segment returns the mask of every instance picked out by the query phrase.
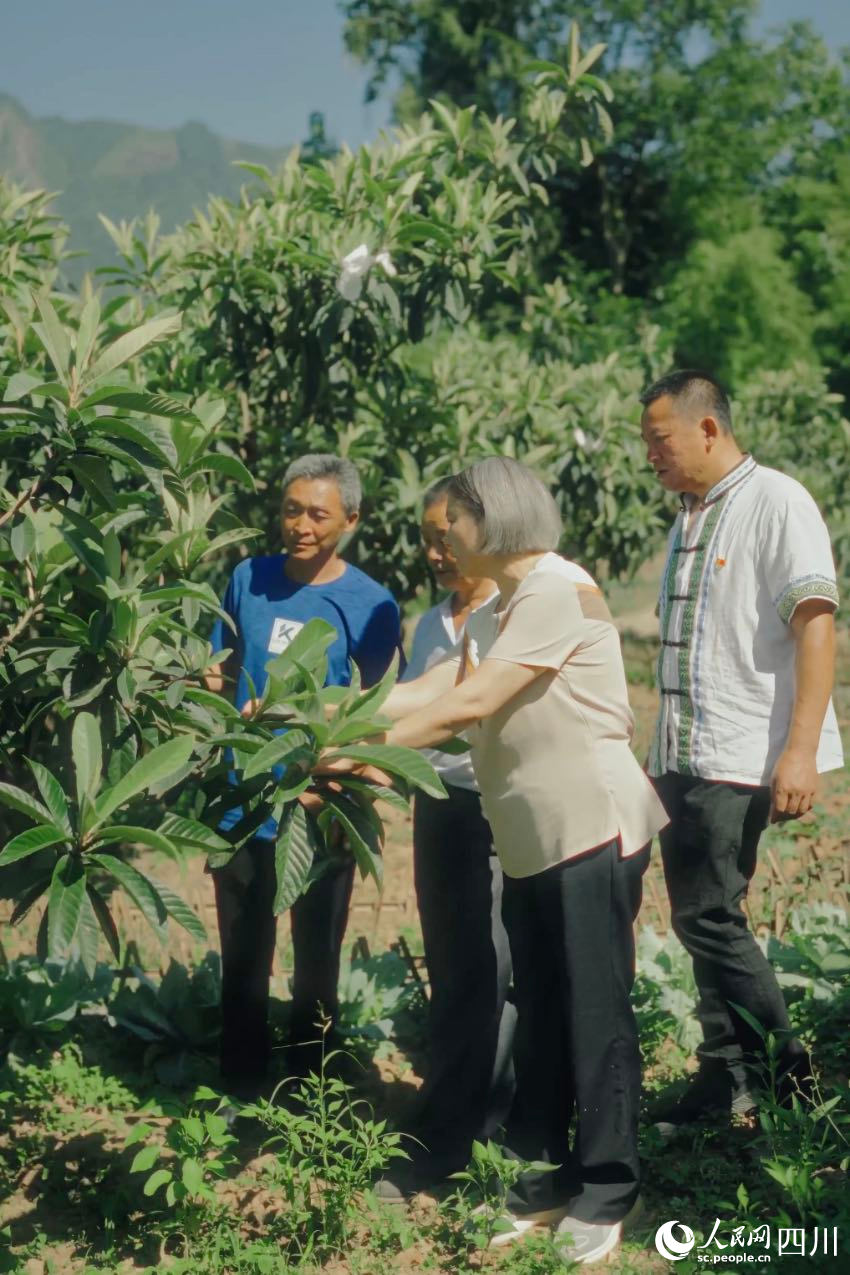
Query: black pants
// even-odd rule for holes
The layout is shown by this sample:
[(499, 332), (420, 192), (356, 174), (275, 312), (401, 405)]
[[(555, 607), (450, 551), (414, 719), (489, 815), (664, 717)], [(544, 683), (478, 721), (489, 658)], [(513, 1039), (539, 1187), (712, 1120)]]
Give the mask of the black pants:
[[(222, 1009), (221, 1072), (232, 1092), (250, 1097), (267, 1076), (270, 1058), (268, 1019), (269, 988), (277, 925), (273, 910), (275, 890), (274, 842), (255, 840), (240, 849), (226, 866), (213, 872), (222, 959)], [(345, 860), (332, 867), (293, 905), (290, 913), (294, 954), (293, 992), (288, 1069), (299, 1072), (308, 1054), (311, 1064), (316, 1053), (308, 1045), (319, 1037), (315, 1024), (323, 1011), (333, 1020), (338, 1010), (337, 989), (341, 952), (353, 884), (354, 862)]]
[(735, 1084), (743, 1088), (748, 1081), (744, 1058), (762, 1053), (760, 1038), (732, 1006), (741, 1005), (768, 1031), (787, 1033), (790, 1020), (774, 972), (749, 929), (741, 906), (756, 867), (757, 843), (769, 817), (770, 789), (696, 778), (668, 772), (654, 783), (671, 821), (660, 837), (665, 876), (671, 904), (673, 930), (693, 959), (694, 974), (699, 994), (697, 1012), (704, 1038), (697, 1052), (702, 1065), (728, 1067)]
[(447, 784), (448, 800), (437, 800), (421, 792), (415, 796), (413, 834), (415, 882), (430, 988), (429, 1020), (429, 1061), (411, 1132), (434, 1154), (465, 1168), (473, 1140), (491, 1138), (507, 1120), (514, 1093), (512, 1050), (516, 1011), (507, 998), (511, 977), (510, 949), (502, 920), (502, 874), (478, 793)]
[[(561, 1166), (556, 1172), (527, 1172), (507, 1197), (518, 1212), (546, 1209), (569, 1202), (571, 1216), (590, 1222), (621, 1221), (636, 1199), (639, 1182), (637, 1130), (640, 1089), (640, 1060), (637, 1027), (630, 999), (635, 966), (633, 924), (641, 902), (643, 873), (649, 860), (649, 848), (622, 859), (616, 840), (537, 875), (519, 879), (505, 878), (503, 912), (512, 952), (518, 1016), (516, 1059), (517, 1098), (508, 1129), (507, 1147), (514, 1155)], [(574, 1141), (570, 1148), (569, 1125), (575, 1113)]]

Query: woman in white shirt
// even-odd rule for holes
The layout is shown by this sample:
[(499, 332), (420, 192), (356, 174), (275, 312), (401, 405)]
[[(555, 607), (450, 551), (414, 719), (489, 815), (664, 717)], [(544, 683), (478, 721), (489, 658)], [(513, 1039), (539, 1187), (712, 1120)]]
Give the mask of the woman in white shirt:
[[(408, 1148), (412, 1159), (398, 1162), (375, 1188), (380, 1198), (394, 1203), (447, 1177), (468, 1164), (473, 1139), (490, 1139), (507, 1120), (514, 1093), (512, 1045), (516, 1012), (507, 995), (512, 977), (509, 947), (501, 916), (502, 870), (492, 842), (492, 832), (481, 810), (481, 800), (470, 756), (424, 750), (444, 782), (449, 798), (441, 801), (419, 792), (414, 799), (413, 822), (414, 877), (430, 988), (428, 1024), (428, 1066), (409, 1131), (418, 1141)], [(445, 659), (459, 656), (468, 617), (493, 598), (497, 589), (491, 580), (462, 577), (446, 542), (448, 478), (426, 491), (421, 526), (424, 553), (437, 587), (448, 595), (419, 618), (404, 681), (414, 680)]]

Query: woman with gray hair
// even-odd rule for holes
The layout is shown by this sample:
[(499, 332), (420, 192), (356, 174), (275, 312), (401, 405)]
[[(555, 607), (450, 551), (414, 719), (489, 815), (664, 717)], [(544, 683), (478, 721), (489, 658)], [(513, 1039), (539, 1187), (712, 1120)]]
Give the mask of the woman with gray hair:
[[(586, 571), (552, 553), (560, 538), (562, 520), (544, 482), (512, 459), (490, 458), (463, 470), (448, 487), (448, 542), (463, 576), (492, 578), (499, 596), (468, 618), (464, 655), (435, 666), (416, 681), (396, 686), (385, 708), (394, 722), (385, 741), (413, 747), (433, 747), (463, 731), (468, 733), (475, 772), (504, 873), (503, 914), (510, 941), (518, 1012), (517, 1098), (507, 1131), (507, 1148), (519, 1158), (559, 1166), (553, 1171), (527, 1170), (507, 1198), (509, 1226), (494, 1237), (497, 1244), (516, 1238), (535, 1225), (557, 1223), (564, 1260), (592, 1261), (614, 1250), (638, 1195), (637, 1125), (640, 1078), (638, 1034), (629, 996), (634, 974), (633, 928), (652, 836), (667, 823), (665, 812), (629, 747), (633, 729), (619, 639), (601, 592)], [(573, 1113), (576, 1120), (572, 1149), (567, 1134)]]

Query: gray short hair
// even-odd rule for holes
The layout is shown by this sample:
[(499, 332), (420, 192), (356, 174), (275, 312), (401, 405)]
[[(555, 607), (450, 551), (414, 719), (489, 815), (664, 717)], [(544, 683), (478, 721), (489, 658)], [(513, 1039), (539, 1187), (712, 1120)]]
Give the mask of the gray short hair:
[(563, 531), (561, 517), (554, 499), (548, 487), (536, 474), (515, 460), (503, 457), (490, 457), (467, 468), (453, 478), (449, 490), (449, 497), (469, 511), (481, 528), (482, 537), (479, 548), (482, 552), (501, 555), (549, 551), (557, 547)]
[(343, 507), (347, 516), (359, 512), (362, 499), (362, 488), (357, 468), (349, 459), (330, 454), (323, 453), (305, 454), (290, 464), (283, 476), (282, 491), (284, 495), (290, 484), (299, 479), (333, 479), (338, 487)]

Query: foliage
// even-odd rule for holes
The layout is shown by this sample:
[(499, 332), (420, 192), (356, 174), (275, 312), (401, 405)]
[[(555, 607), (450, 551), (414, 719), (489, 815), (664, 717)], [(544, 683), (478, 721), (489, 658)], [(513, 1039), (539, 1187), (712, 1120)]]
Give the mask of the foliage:
[[(129, 379), (126, 365), (179, 330), (180, 317), (168, 313), (128, 328), (116, 325), (92, 295), (74, 315), (58, 297), (26, 291), (26, 270), (4, 301), (7, 323), (2, 338), (0, 491), (0, 755), (13, 782), (0, 784), (0, 804), (14, 812), (0, 865), (19, 872), (13, 923), (46, 897), (37, 948), (43, 957), (78, 956), (89, 973), (95, 968), (101, 931), (118, 960), (121, 946), (107, 894), (118, 885), (162, 938), (169, 917), (203, 940), (199, 919), (173, 892), (115, 853), (113, 847), (142, 845), (170, 855), (200, 849), (223, 859), (274, 809), (282, 819), (278, 849), (279, 911), (299, 895), (332, 815), (344, 828), (361, 868), (379, 876), (381, 825), (373, 810), (373, 793), (344, 778), (314, 828), (294, 802), (311, 781), (304, 773), (288, 784), (267, 760), (315, 763), (322, 746), (348, 747), (376, 729), (372, 719), (388, 684), (360, 698), (357, 684), (340, 705), (323, 689), (328, 634), (305, 628), (300, 645), (277, 661), (269, 688), (296, 706), (265, 726), (262, 713), (247, 724), (225, 699), (204, 689), (203, 674), (216, 656), (196, 630), (202, 615), (222, 614), (211, 586), (194, 578), (203, 559), (254, 534), (227, 514), (223, 532), (210, 532), (223, 500), (211, 491), (211, 479), (252, 483), (243, 462), (213, 444), (225, 407), (203, 395), (192, 403), (143, 388)], [(379, 750), (399, 790), (415, 784), (440, 793), (439, 781), (416, 753)], [(195, 818), (163, 813), (162, 796), (191, 777)], [(218, 816), (242, 799), (247, 819), (227, 841), (215, 831)], [(235, 740), (247, 758), (241, 791), (234, 790), (228, 753)], [(40, 216), (38, 202), (11, 201), (12, 221)], [(286, 717), (301, 728), (275, 740), (274, 731)], [(328, 725), (326, 708), (337, 706), (339, 720)], [(41, 237), (26, 229), (21, 244)]]
[[(198, 1101), (212, 1099), (217, 1103), (213, 1109), (199, 1109), (193, 1104), (184, 1112), (171, 1114), (165, 1136), (165, 1157), (156, 1142), (149, 1142), (136, 1153), (131, 1166), (131, 1173), (149, 1172), (163, 1158), (167, 1161), (155, 1169), (145, 1181), (144, 1194), (151, 1197), (164, 1186), (166, 1204), (176, 1208), (183, 1224), (196, 1219), (203, 1206), (215, 1202), (214, 1183), (226, 1176), (236, 1162), (232, 1149), (237, 1139), (229, 1132), (227, 1118), (221, 1113), (222, 1101), (210, 1090), (202, 1088), (195, 1094)], [(129, 1146), (152, 1137), (155, 1130), (143, 1120), (134, 1125), (124, 1145)]]
[[(314, 1271), (343, 1257), (353, 1275), (389, 1275), (409, 1257), (436, 1271), (457, 1272), (490, 1267), (519, 1275), (559, 1271), (556, 1246), (548, 1235), (533, 1235), (498, 1258), (482, 1251), (496, 1221), (505, 1184), (518, 1169), (497, 1146), (478, 1146), (458, 1192), (435, 1208), (382, 1209), (369, 1193), (368, 1182), (400, 1153), (404, 1143), (359, 1095), (337, 1078), (333, 1061), (299, 1086), (285, 1085), (272, 1101), (241, 1109), (235, 1122), (211, 1089), (175, 1090), (170, 1080), (140, 1107), (153, 1060), (141, 1069), (109, 1041), (126, 1033), (114, 1012), (122, 992), (111, 978), (107, 1018), (74, 1018), (59, 1032), (19, 1037), (19, 1052), (0, 1073), (2, 1123), (16, 1135), (0, 1139), (0, 1182), (12, 1208), (11, 1270), (34, 1257), (46, 1264), (61, 1259), (71, 1270), (115, 1270), (130, 1260), (137, 1268), (201, 1273)], [(825, 902), (790, 911), (787, 941), (770, 953), (780, 966), (794, 1028), (812, 1044), (819, 1082), (814, 1101), (783, 1106), (768, 1094), (762, 1099), (758, 1127), (706, 1128), (662, 1147), (649, 1127), (642, 1130), (647, 1221), (641, 1237), (624, 1245), (618, 1269), (640, 1270), (657, 1224), (673, 1215), (687, 1219), (705, 1241), (713, 1218), (786, 1226), (846, 1226), (847, 1098), (844, 1058), (846, 1027), (846, 918)], [(656, 951), (639, 943), (639, 1002), (658, 1000), (682, 978), (663, 974)], [(642, 1019), (648, 1083), (681, 1062), (661, 1033), (647, 1032)], [(204, 1015), (210, 994), (199, 977), (183, 994), (180, 1013)], [(11, 1001), (21, 969), (0, 970), (0, 1004)], [(14, 1212), (23, 1189), (30, 1207), (23, 1219)], [(157, 1180), (146, 1196), (145, 1183), (164, 1169), (171, 1181)], [(473, 1214), (483, 1196), (492, 1201), (490, 1212)], [(386, 981), (401, 970), (387, 960)], [(684, 1016), (690, 1007), (682, 1001), (675, 1013)], [(173, 1204), (164, 1194), (174, 1183)]]
[(736, 405), (737, 427), (743, 445), (752, 450), (760, 461), (796, 478), (812, 493), (827, 521), (839, 571), (846, 580), (850, 558), (850, 425), (845, 402), (839, 394), (829, 391), (822, 372), (804, 364), (799, 364), (783, 372), (765, 373), (749, 382), (741, 391)]
[(213, 1049), (218, 1038), (221, 991), (220, 960), (217, 953), (208, 953), (191, 971), (172, 959), (158, 983), (136, 967), (122, 970), (121, 986), (109, 1005), (110, 1020), (143, 1043), (142, 1062), (146, 1069), (151, 1068), (159, 1080), (175, 1085), (185, 1082), (193, 1056)]
[(761, 226), (729, 235), (721, 240), (696, 240), (670, 285), (668, 304), (670, 321), (676, 333), (679, 361), (686, 366), (707, 366), (730, 385), (746, 385), (762, 368), (785, 369), (797, 362), (813, 361), (814, 314), (810, 301), (795, 283), (793, 267), (783, 258), (781, 238), (776, 232)]
[(476, 1140), (472, 1144), (470, 1160), (466, 1169), (451, 1175), (451, 1180), (459, 1183), (456, 1193), (446, 1202), (444, 1216), (459, 1233), (457, 1237), (466, 1248), (471, 1247), (483, 1254), (495, 1236), (511, 1229), (511, 1221), (506, 1215), (508, 1193), (525, 1171), (554, 1172), (559, 1166), (541, 1161), (528, 1161), (506, 1154), (496, 1142), (490, 1140), (486, 1144)]
[(280, 1219), (281, 1238), (289, 1255), (297, 1259), (323, 1259), (344, 1253), (360, 1220), (356, 1199), (392, 1160), (403, 1155), (401, 1135), (389, 1131), (385, 1120), (375, 1120), (369, 1104), (354, 1097), (349, 1087), (328, 1069), (337, 1051), (323, 1051), (318, 1071), (309, 1074), (283, 1102), (261, 1102), (242, 1111), (258, 1119), (269, 1135), (263, 1140), (263, 1149), (274, 1152), (275, 1160), (268, 1172), (270, 1182), (283, 1198), (285, 1210)]
[(32, 957), (22, 957), (4, 966), (0, 979), (0, 1054), (4, 1057), (17, 1054), (39, 1040), (47, 1040), (64, 1031), (83, 1007), (105, 1003), (111, 992), (113, 977), (112, 972), (102, 965), (97, 967), (93, 976), (80, 965), (62, 961), (49, 960), (43, 963)]
[[(411, 122), (433, 97), (459, 107), (516, 115), (520, 131), (527, 121), (520, 109), (523, 67), (560, 62), (569, 24), (577, 22), (613, 99), (604, 103), (613, 127), (595, 143), (592, 155), (559, 152), (554, 173), (543, 181), (549, 202), (539, 210), (533, 253), (537, 288), (568, 279), (573, 302), (584, 303), (591, 340), (603, 338), (581, 361), (594, 362), (607, 353), (598, 318), (613, 315), (619, 336), (612, 349), (629, 349), (637, 322), (661, 324), (670, 363), (714, 368), (739, 396), (775, 373), (809, 364), (804, 379), (818, 381), (822, 365), (830, 387), (846, 395), (850, 388), (845, 351), (850, 299), (847, 132), (850, 104), (847, 58), (832, 55), (809, 25), (800, 21), (758, 38), (749, 25), (758, 0), (679, 0), (663, 5), (636, 5), (630, 0), (499, 0), (412, 0), (346, 0), (346, 44), (370, 71), (367, 98), (397, 83), (396, 117)], [(842, 518), (842, 493), (834, 489), (822, 507), (829, 518)]]
[(402, 1036), (418, 1035), (426, 1002), (423, 986), (411, 978), (408, 964), (397, 951), (388, 951), (370, 957), (353, 959), (348, 967), (341, 970), (339, 985), (339, 1031), (353, 1042), (362, 1042), (375, 1049), (376, 1058), (388, 1057)]
[(638, 968), (634, 991), (635, 1008), (640, 1030), (641, 1046), (647, 1056), (653, 1056), (662, 1041), (673, 1040), (683, 1058), (691, 1054), (701, 1038), (701, 1030), (693, 1012), (696, 995), (691, 959), (672, 933), (662, 938), (650, 926), (642, 926), (636, 944)]

